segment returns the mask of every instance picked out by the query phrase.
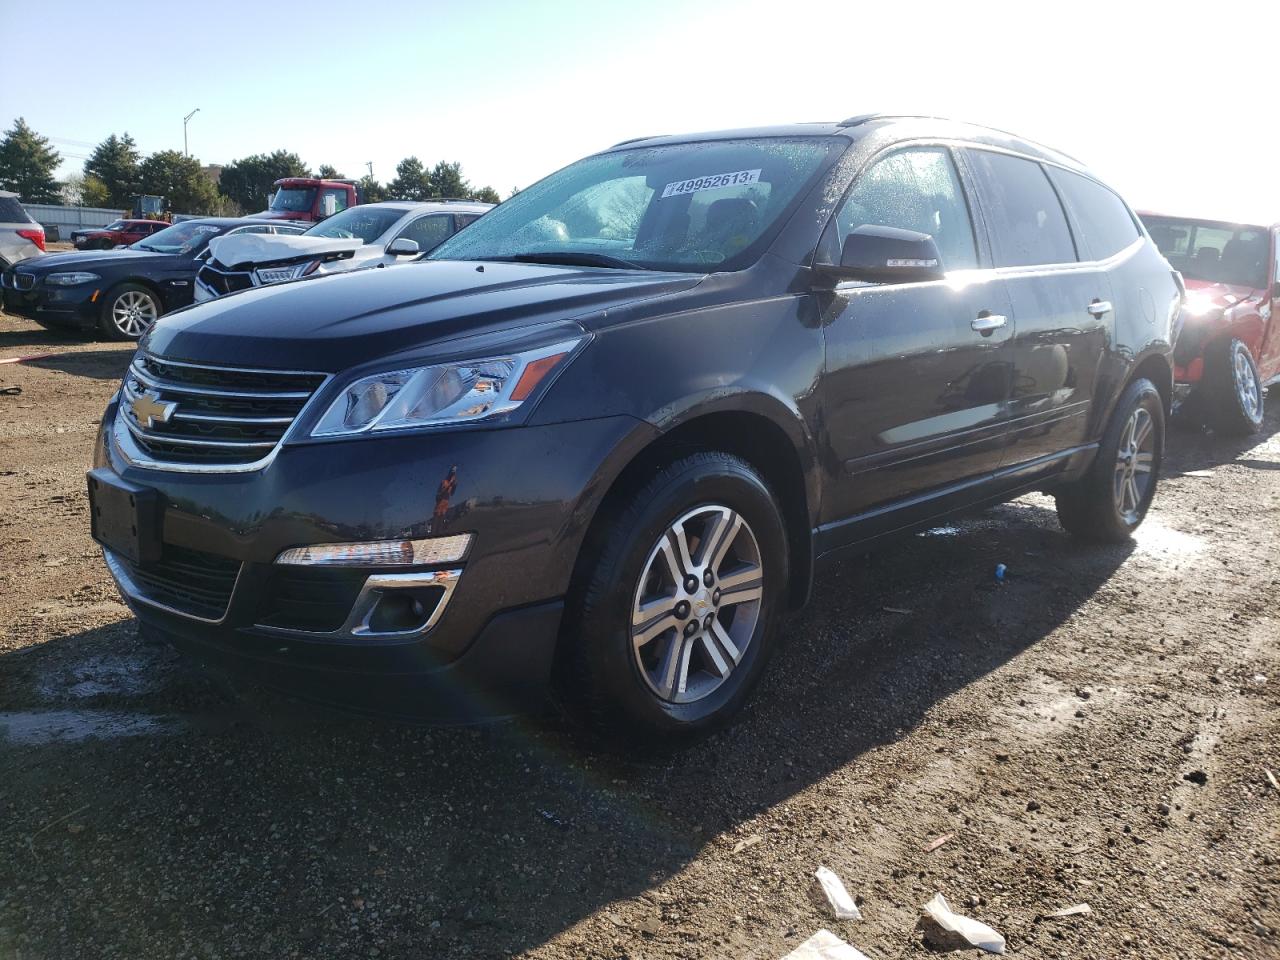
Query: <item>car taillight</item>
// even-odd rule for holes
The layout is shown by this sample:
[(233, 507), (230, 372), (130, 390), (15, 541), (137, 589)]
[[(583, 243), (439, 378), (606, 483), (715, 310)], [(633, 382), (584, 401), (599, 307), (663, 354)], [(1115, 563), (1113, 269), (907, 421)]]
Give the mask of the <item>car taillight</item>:
[(16, 234), (34, 243), (43, 253), (46, 249), (45, 242), (45, 234), (43, 229), (18, 229)]

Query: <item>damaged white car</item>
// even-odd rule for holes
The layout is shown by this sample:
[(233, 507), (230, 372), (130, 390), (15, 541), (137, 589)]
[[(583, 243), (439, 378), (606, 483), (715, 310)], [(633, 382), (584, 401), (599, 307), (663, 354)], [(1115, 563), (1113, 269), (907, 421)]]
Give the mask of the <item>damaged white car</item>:
[(246, 289), (317, 275), (388, 266), (411, 260), (427, 252), (492, 208), (491, 204), (467, 201), (392, 202), (353, 206), (296, 235), (238, 234), (217, 238), (210, 243), (208, 257), (195, 279), (195, 301), (205, 301)]

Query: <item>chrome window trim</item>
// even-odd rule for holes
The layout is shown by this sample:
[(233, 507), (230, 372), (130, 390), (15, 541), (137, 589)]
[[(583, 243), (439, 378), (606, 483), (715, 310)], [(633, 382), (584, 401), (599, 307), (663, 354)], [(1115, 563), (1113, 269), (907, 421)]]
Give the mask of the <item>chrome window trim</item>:
[(212, 619), (181, 610), (147, 597), (129, 574), (127, 569), (108, 548), (102, 547), (104, 560), (121, 594), (128, 600), (146, 605), (174, 615), (204, 623), (218, 625), (225, 621), (233, 605), (245, 566), (243, 561), (240, 565), (222, 616), (216, 619)]
[[(366, 580), (342, 626), (333, 631), (309, 631), (254, 623), (253, 629), (277, 635), (332, 640), (407, 639), (423, 636), (435, 627), (445, 612), (463, 572), (461, 568), (405, 573), (371, 574)], [(411, 587), (442, 587), (443, 593), (424, 625), (414, 629), (398, 631), (374, 631), (368, 625), (381, 593)]]

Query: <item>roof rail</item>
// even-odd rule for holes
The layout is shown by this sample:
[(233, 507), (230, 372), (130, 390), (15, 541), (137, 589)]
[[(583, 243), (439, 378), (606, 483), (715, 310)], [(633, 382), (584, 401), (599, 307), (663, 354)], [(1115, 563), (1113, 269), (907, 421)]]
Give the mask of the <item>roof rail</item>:
[(852, 116), (838, 123), (837, 127), (850, 127), (860, 125), (874, 119), (880, 118), (886, 115), (882, 113), (876, 112), (872, 113), (861, 114)]
[(666, 136), (664, 133), (659, 135), (649, 135), (627, 139), (614, 144), (608, 149), (611, 149), (625, 145), (659, 137)]

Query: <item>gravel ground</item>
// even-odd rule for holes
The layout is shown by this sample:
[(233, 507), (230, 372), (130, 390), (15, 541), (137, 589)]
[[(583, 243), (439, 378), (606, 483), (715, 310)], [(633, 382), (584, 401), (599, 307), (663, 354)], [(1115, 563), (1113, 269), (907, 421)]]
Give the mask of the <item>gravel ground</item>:
[[(931, 955), (917, 926), (921, 905), (940, 890), (956, 909), (991, 924), (1026, 958), (1280, 957), (1280, 798), (1264, 771), (1280, 769), (1280, 408), (1251, 442), (1227, 442), (1185, 426), (1175, 430), (1158, 502), (1133, 546), (1079, 547), (1059, 531), (1048, 498), (1033, 496), (844, 563), (822, 576), (814, 603), (786, 627), (787, 641), (748, 712), (735, 727), (679, 754), (622, 757), (601, 752), (554, 716), (478, 729), (422, 729), (348, 718), (199, 673), (166, 648), (143, 645), (88, 536), (83, 477), (98, 416), (127, 363), (128, 347), (57, 338), (0, 315), (0, 358), (53, 351), (53, 357), (0, 367), (0, 387), (21, 386), (0, 404), (0, 812), (0, 956), (24, 960), (271, 957), (779, 958), (824, 925), (876, 960)], [(832, 867), (862, 903), (863, 921), (836, 921), (815, 897), (817, 865)], [(1093, 912), (1059, 920), (1043, 914), (1084, 902)]]

